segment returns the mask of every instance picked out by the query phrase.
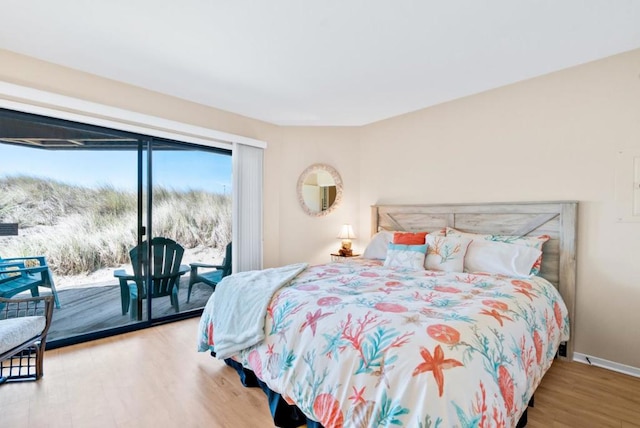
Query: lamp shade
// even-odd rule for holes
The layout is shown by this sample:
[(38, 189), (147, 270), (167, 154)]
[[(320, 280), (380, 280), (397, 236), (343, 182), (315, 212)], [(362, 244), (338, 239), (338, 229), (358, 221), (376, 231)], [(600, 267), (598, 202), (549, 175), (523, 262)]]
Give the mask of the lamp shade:
[(356, 237), (352, 227), (350, 224), (347, 224), (343, 225), (337, 238), (342, 239), (355, 239)]

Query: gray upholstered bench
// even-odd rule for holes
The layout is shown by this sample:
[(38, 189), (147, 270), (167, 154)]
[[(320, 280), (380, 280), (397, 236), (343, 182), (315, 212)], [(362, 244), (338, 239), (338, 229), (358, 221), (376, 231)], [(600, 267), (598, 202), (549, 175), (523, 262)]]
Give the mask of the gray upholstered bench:
[(43, 376), (43, 360), (47, 333), (51, 322), (54, 300), (52, 295), (32, 298), (20, 299), (8, 299), (0, 298), (0, 384), (8, 381), (31, 380), (37, 380)]

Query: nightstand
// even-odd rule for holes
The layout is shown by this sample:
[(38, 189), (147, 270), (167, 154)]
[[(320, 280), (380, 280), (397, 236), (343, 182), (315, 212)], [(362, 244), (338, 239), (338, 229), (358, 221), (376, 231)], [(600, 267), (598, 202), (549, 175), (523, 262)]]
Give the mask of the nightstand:
[(353, 254), (350, 256), (344, 256), (337, 253), (331, 253), (331, 261), (334, 262), (343, 262), (347, 261), (351, 258), (360, 256), (360, 254)]

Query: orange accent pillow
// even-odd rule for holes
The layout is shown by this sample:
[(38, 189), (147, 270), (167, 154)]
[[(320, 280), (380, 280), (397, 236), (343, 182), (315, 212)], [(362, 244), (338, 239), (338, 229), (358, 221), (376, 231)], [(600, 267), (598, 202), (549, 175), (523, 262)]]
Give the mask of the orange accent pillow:
[(413, 245), (420, 245), (425, 244), (425, 239), (428, 232), (418, 232), (414, 233), (410, 232), (394, 232), (393, 242), (394, 244)]

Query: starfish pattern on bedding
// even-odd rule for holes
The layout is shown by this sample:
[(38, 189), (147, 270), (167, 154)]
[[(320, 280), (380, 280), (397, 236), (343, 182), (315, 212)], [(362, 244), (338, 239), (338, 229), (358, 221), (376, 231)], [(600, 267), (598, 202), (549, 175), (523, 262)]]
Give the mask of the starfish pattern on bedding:
[(463, 366), (463, 365), (460, 361), (453, 359), (445, 359), (444, 353), (441, 346), (437, 345), (434, 350), (433, 356), (425, 347), (420, 347), (420, 353), (424, 361), (417, 366), (414, 370), (412, 376), (416, 376), (423, 372), (432, 371), (436, 382), (438, 386), (439, 396), (443, 396), (444, 382), (444, 375), (443, 370)]
[(308, 312), (306, 315), (306, 321), (302, 323), (299, 331), (302, 332), (308, 326), (311, 328), (313, 336), (316, 334), (317, 322), (321, 319), (328, 316), (334, 313), (325, 313), (323, 314), (319, 308), (315, 313)]

